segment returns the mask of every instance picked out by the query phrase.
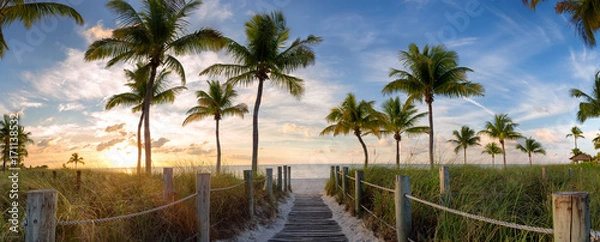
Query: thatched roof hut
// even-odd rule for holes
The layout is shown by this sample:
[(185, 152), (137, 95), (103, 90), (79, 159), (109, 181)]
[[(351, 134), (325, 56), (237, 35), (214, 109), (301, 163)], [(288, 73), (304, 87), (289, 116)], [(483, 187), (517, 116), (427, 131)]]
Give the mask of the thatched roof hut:
[(582, 153), (579, 154), (574, 156), (569, 159), (574, 163), (577, 164), (579, 163), (579, 161), (587, 162), (591, 162), (592, 158), (592, 157), (586, 154)]

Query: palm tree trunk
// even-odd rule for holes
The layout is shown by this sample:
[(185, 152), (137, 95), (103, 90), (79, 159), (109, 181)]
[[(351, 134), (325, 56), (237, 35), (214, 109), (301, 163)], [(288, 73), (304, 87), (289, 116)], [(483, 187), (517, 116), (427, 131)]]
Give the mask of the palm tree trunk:
[(257, 174), (258, 156), (258, 144), (259, 140), (258, 123), (258, 116), (259, 108), (261, 103), (262, 95), (263, 91), (264, 81), (263, 79), (259, 79), (259, 82), (257, 95), (254, 107), (253, 116), (253, 135), (252, 158), (252, 168), (253, 174)]
[(429, 157), (430, 169), (433, 170), (434, 168), (434, 157), (433, 159), (434, 151), (433, 152), (434, 144), (434, 138), (433, 123), (432, 104), (433, 101), (429, 101), (431, 102), (427, 102), (428, 107), (428, 111), (429, 127), (430, 127), (429, 132)]
[(576, 141), (577, 139), (574, 135), (574, 143), (576, 149), (577, 147), (577, 142)]
[(219, 134), (219, 119), (217, 119), (216, 122), (216, 135), (217, 153), (217, 159), (216, 170), (217, 174), (220, 174), (221, 168), (221, 150)]
[(137, 148), (138, 152), (137, 165), (137, 174), (140, 175), (141, 173), (141, 151), (142, 147), (141, 142), (141, 129), (144, 116), (144, 112), (142, 112), (138, 125), (137, 134)]
[(530, 166), (532, 166), (532, 157), (530, 152), (528, 152), (528, 154)]
[(400, 140), (398, 139), (396, 139), (396, 168), (399, 169), (400, 167)]
[(364, 169), (366, 169), (368, 165), (368, 153), (366, 145), (361, 137), (360, 132), (358, 133), (355, 132), (355, 134), (359, 141), (363, 149), (363, 150), (365, 157), (364, 165)]
[(467, 157), (466, 151), (466, 147), (463, 147), (463, 155), (464, 153), (463, 160), (463, 164), (466, 165), (466, 155)]
[(151, 59), (151, 71), (149, 80), (143, 105), (144, 121), (144, 135), (145, 157), (145, 163), (146, 167), (145, 168), (146, 174), (151, 174), (152, 161), (151, 154), (151, 147), (150, 124), (149, 126), (150, 118), (150, 111), (151, 99), (153, 92), (153, 87), (156, 75), (157, 68), (160, 63), (155, 59)]
[(500, 140), (501, 145), (502, 149), (503, 159), (504, 169), (506, 169), (506, 156), (505, 149), (504, 140)]
[(496, 155), (492, 154), (492, 164), (494, 168), (495, 166), (495, 156)]

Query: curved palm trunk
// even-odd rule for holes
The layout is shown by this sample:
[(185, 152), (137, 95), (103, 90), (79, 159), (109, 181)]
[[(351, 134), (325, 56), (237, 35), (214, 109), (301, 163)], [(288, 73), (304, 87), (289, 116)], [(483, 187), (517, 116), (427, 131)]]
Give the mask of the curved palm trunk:
[(263, 90), (264, 83), (264, 79), (259, 79), (259, 82), (257, 95), (254, 107), (253, 116), (253, 135), (252, 158), (252, 168), (253, 174), (257, 174), (258, 154), (258, 144), (259, 140), (258, 123), (258, 115), (259, 109), (261, 102)]
[(434, 153), (433, 148), (434, 150), (434, 138), (433, 123), (432, 104), (433, 101), (428, 101), (427, 103), (428, 107), (428, 111), (429, 127), (430, 127), (429, 132), (429, 157), (430, 169), (432, 169), (433, 171), (434, 165), (434, 159), (433, 157)]
[(577, 137), (574, 136), (574, 144), (576, 149), (577, 147), (577, 143), (576, 140), (577, 142)]
[(137, 135), (137, 147), (138, 151), (137, 166), (137, 173), (138, 175), (141, 174), (141, 151), (142, 147), (141, 142), (141, 129), (144, 116), (145, 116), (143, 111), (142, 113), (138, 124)]
[(463, 160), (463, 164), (466, 165), (466, 155), (467, 157), (466, 151), (466, 147), (463, 147), (463, 155), (464, 153)]
[(505, 149), (504, 140), (500, 140), (501, 146), (502, 147), (503, 161), (504, 169), (506, 169), (506, 156)]
[(217, 153), (217, 159), (216, 170), (217, 174), (220, 174), (221, 170), (221, 150), (219, 134), (219, 119), (216, 119), (216, 135)]
[(400, 167), (400, 141), (402, 140), (398, 139), (394, 139), (396, 140), (396, 168), (399, 169)]
[(363, 140), (360, 134), (360, 131), (356, 132), (355, 133), (355, 134), (359, 141), (363, 149), (364, 155), (365, 155), (364, 168), (366, 169), (368, 166), (368, 153), (366, 145)]
[(532, 166), (532, 157), (531, 152), (528, 152), (528, 155), (530, 166)]
[(151, 174), (152, 161), (151, 154), (151, 141), (149, 121), (150, 113), (150, 107), (153, 87), (156, 75), (156, 73), (159, 63), (155, 60), (151, 60), (151, 68), (150, 79), (149, 79), (145, 97), (143, 105), (144, 121), (144, 136), (145, 158), (145, 166), (146, 164), (145, 171), (147, 175)]

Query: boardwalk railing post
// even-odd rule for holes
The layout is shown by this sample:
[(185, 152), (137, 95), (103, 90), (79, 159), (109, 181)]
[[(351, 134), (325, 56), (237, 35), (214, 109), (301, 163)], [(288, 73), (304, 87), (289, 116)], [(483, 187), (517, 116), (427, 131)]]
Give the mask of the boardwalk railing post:
[(447, 166), (446, 166), (439, 167), (440, 191), (440, 205), (446, 206), (446, 207), (450, 206), (451, 193), (450, 190), (450, 180), (449, 169)]
[(283, 182), (283, 191), (287, 193), (288, 191), (288, 166), (286, 165), (284, 165), (283, 168), (284, 181)]
[(343, 167), (342, 172), (342, 199), (343, 201), (347, 201), (348, 179), (347, 177), (349, 170), (349, 168), (347, 167)]
[(34, 190), (27, 193), (26, 208), (26, 213), (25, 236), (26, 241), (46, 241), (55, 242), (56, 213), (58, 193), (56, 190)]
[(339, 192), (340, 189), (339, 188), (341, 182), (340, 181), (340, 175), (339, 177), (340, 168), (339, 166), (335, 166), (335, 189), (336, 193)]
[(546, 167), (542, 167), (542, 178), (543, 180), (547, 180), (547, 174)]
[(406, 194), (410, 195), (410, 180), (408, 176), (397, 175), (395, 182), (395, 208), (396, 220), (397, 240), (400, 242), (408, 242), (408, 238), (412, 229), (412, 208), (410, 199), (406, 198), (405, 195)]
[(267, 168), (266, 171), (266, 188), (270, 203), (271, 202), (275, 201), (274, 200), (272, 184), (272, 176), (273, 172), (272, 168)]
[(163, 198), (166, 202), (170, 202), (174, 201), (174, 194), (173, 173), (173, 168), (169, 168), (165, 167), (164, 169), (163, 167)]
[(282, 168), (283, 167), (279, 166), (277, 168), (277, 188), (280, 193), (283, 192), (282, 179)]
[(553, 222), (554, 242), (579, 241), (590, 242), (590, 226), (589, 195), (585, 192), (557, 192), (552, 194), (553, 210)]
[(210, 242), (210, 173), (202, 173), (196, 175), (196, 194), (197, 192), (196, 201), (197, 231), (198, 234), (197, 239), (198, 242)]
[(246, 195), (248, 196), (249, 202), (248, 208), (249, 212), (249, 216), (250, 220), (254, 220), (254, 206), (253, 187), (253, 179), (252, 170), (244, 170), (244, 179), (246, 184), (245, 185)]
[(364, 175), (363, 170), (355, 170), (355, 205), (356, 217), (361, 219), (362, 215), (362, 208), (360, 203), (362, 198), (363, 190), (362, 181), (364, 177)]
[(287, 191), (292, 192), (292, 188), (291, 179), (292, 175), (291, 174), (291, 166), (288, 166), (288, 181), (287, 185), (288, 183)]

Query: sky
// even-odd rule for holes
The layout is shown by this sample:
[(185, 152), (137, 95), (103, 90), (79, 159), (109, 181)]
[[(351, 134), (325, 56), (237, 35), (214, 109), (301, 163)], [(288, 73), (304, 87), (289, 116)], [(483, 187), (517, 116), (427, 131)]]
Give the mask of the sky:
[[(325, 116), (351, 92), (359, 99), (373, 100), (378, 110), (386, 99), (397, 96), (406, 101), (406, 95), (399, 93), (383, 96), (380, 90), (392, 80), (388, 75), (391, 68), (402, 68), (397, 53), (414, 43), (420, 46), (442, 44), (460, 56), (459, 65), (474, 69), (467, 78), (485, 87), (485, 97), (455, 98), (436, 97), (433, 106), (435, 141), (435, 159), (441, 163), (462, 163), (462, 152), (455, 154), (452, 145), (445, 141), (453, 138), (452, 131), (466, 125), (479, 131), (496, 114), (506, 114), (519, 124), (519, 132), (540, 142), (547, 152), (546, 156), (534, 155), (533, 164), (568, 163), (574, 139), (564, 137), (575, 124), (584, 131), (585, 139), (578, 139), (581, 151), (596, 155), (591, 141), (598, 132), (598, 119), (590, 119), (582, 124), (575, 120), (579, 100), (568, 96), (572, 87), (591, 93), (594, 75), (600, 62), (599, 49), (586, 47), (568, 21), (569, 16), (557, 15), (553, 8), (555, 1), (542, 2), (535, 12), (524, 6), (520, 0), (416, 0), (372, 1), (262, 0), (252, 1), (206, 0), (189, 18), (188, 32), (207, 27), (216, 29), (240, 43), (245, 43), (244, 23), (256, 14), (279, 10), (284, 13), (293, 38), (304, 38), (311, 34), (322, 37), (324, 42), (314, 47), (316, 64), (291, 73), (305, 81), (305, 93), (299, 101), (275, 86), (266, 85), (259, 116), (259, 164), (293, 164), (362, 163), (364, 158), (360, 144), (354, 136), (318, 136), (326, 124)], [(65, 0), (59, 2), (72, 6), (83, 15), (85, 25), (76, 25), (71, 19), (49, 18), (27, 30), (18, 22), (3, 30), (10, 49), (0, 63), (0, 113), (20, 112), (22, 123), (35, 143), (29, 146), (25, 165), (59, 167), (75, 152), (84, 158), (85, 167), (135, 167), (137, 153), (135, 139), (139, 115), (126, 106), (105, 110), (107, 97), (128, 91), (123, 69), (133, 69), (133, 63), (122, 63), (106, 69), (106, 60), (85, 62), (82, 55), (93, 41), (110, 36), (117, 19), (105, 6), (107, 1)], [(207, 80), (216, 78), (198, 75), (203, 69), (215, 63), (231, 63), (231, 58), (223, 51), (178, 56), (186, 71), (188, 90), (181, 93), (172, 104), (153, 106), (150, 113), (154, 166), (188, 165), (210, 165), (216, 163), (215, 122), (210, 118), (181, 127), (186, 111), (196, 105), (195, 91), (207, 89)], [(250, 165), (252, 141), (252, 113), (247, 113), (245, 118), (227, 117), (222, 121), (220, 132), (224, 165)], [(392, 137), (365, 136), (371, 164), (395, 163), (395, 145)], [(402, 138), (402, 163), (427, 164), (428, 135)], [(481, 146), (468, 148), (468, 163), (491, 164), (491, 156), (481, 153), (484, 145), (495, 140), (482, 135)], [(507, 163), (512, 164), (528, 164), (527, 155), (514, 149), (520, 140), (507, 142)], [(235, 103), (246, 103), (252, 111), (257, 85), (236, 88), (240, 94)], [(181, 85), (180, 80), (171, 75), (169, 82), (171, 86)], [(418, 104), (419, 111), (427, 111), (425, 104)], [(140, 1), (128, 1), (138, 8)], [(428, 125), (424, 118), (419, 124)]]

